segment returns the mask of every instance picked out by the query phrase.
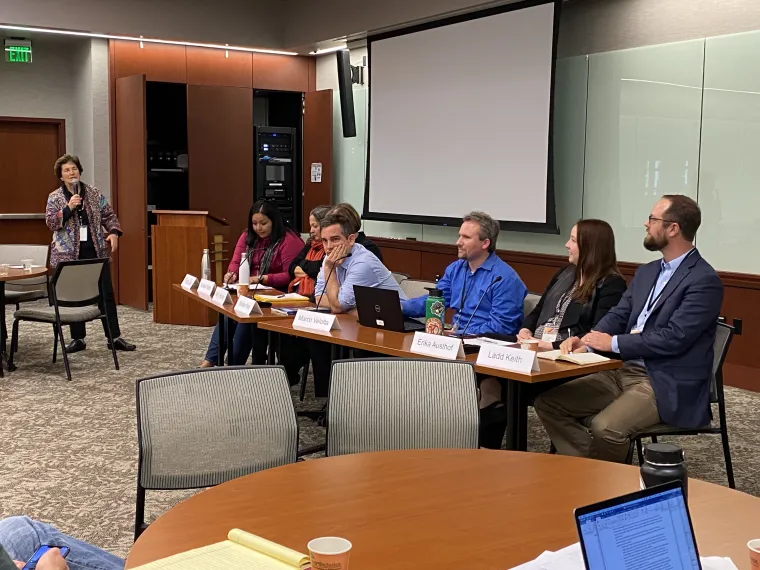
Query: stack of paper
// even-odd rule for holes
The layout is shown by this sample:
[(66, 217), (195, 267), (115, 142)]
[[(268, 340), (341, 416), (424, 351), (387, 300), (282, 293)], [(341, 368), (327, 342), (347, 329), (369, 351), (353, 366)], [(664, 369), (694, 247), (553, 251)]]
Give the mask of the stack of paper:
[(516, 343), (512, 343), (504, 341), (489, 338), (485, 337), (479, 337), (473, 338), (464, 339), (464, 344), (468, 346), (486, 346), (490, 345), (509, 346), (520, 346)]
[[(581, 549), (579, 542), (555, 552), (546, 551), (539, 556), (534, 560), (513, 568), (512, 570), (585, 570), (585, 566)], [(738, 570), (730, 558), (718, 557), (700, 557), (703, 570)]]

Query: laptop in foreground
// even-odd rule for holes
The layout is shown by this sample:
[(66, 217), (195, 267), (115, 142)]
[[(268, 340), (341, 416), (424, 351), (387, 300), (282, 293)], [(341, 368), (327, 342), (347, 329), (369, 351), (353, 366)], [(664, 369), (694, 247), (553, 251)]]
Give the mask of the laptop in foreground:
[(675, 481), (584, 507), (575, 510), (575, 518), (586, 570), (658, 569), (701, 570), (701, 566), (691, 521), (681, 482)]

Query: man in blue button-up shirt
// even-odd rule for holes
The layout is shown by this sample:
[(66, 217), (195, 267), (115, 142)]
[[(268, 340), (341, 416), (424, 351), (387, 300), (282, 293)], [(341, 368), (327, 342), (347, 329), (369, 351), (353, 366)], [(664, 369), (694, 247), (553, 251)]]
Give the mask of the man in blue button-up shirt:
[(710, 422), (710, 388), (716, 327), (723, 296), (723, 286), (716, 272), (701, 256), (692, 243), (701, 222), (701, 212), (695, 201), (683, 195), (667, 195), (657, 202), (645, 226), (648, 230), (643, 244), (649, 251), (660, 251), (663, 258), (640, 267), (620, 302), (582, 339), (574, 337), (565, 341), (561, 347), (563, 351), (594, 351), (618, 353), (623, 361), (622, 369), (585, 376), (548, 391), (535, 399), (534, 407), (559, 453), (615, 461), (624, 461), (628, 455), (632, 436), (661, 422), (683, 428), (702, 427)]
[[(487, 333), (514, 335), (519, 331), (523, 320), (523, 304), (527, 290), (517, 273), (495, 253), (499, 224), (484, 212), (473, 212), (465, 217), (459, 231), (459, 237), (456, 243), (459, 259), (448, 266), (437, 287), (443, 292), (446, 308), (453, 308), (456, 313), (452, 322), (458, 334), (481, 335)], [(425, 315), (426, 295), (402, 303), (402, 312), (409, 317), (421, 317)]]
[[(453, 325), (457, 334), (478, 335), (493, 333), (504, 335), (516, 335), (523, 322), (523, 305), (527, 290), (517, 273), (495, 253), (500, 224), (484, 212), (472, 212), (464, 217), (457, 242), (458, 260), (449, 265), (438, 283), (438, 288), (442, 291), (446, 307), (456, 310)], [(500, 449), (506, 428), (506, 409), (501, 399), (502, 389), (500, 381), (494, 378), (479, 378), (481, 398), (480, 446)], [(402, 303), (402, 310), (405, 316), (420, 317), (425, 314), (426, 295)]]

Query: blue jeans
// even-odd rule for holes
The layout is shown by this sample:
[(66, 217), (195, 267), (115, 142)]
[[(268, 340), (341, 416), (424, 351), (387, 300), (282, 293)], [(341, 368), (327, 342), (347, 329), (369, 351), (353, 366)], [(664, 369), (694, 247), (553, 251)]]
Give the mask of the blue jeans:
[[(247, 324), (239, 324), (231, 319), (225, 318), (226, 326), (230, 326), (234, 329), (233, 352), (233, 362), (228, 362), (228, 365), (245, 365), (252, 350), (254, 355), (253, 364), (266, 364), (266, 353), (268, 341), (267, 331), (259, 330), (255, 325)], [(218, 335), (220, 331), (219, 322), (215, 327), (205, 356), (206, 360), (216, 365), (218, 361), (219, 349)]]
[(70, 570), (123, 570), (125, 561), (103, 550), (84, 542), (65, 535), (50, 525), (22, 516), (17, 516), (0, 520), (0, 543), (12, 559), (24, 562), (31, 558), (37, 549), (42, 545), (66, 546), (70, 548), (70, 552), (66, 559)]

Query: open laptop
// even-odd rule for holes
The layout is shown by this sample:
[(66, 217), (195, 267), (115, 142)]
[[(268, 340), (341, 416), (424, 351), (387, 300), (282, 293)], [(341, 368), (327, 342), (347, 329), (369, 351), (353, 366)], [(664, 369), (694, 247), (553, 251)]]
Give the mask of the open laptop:
[(398, 332), (412, 332), (425, 330), (425, 325), (415, 320), (405, 319), (402, 314), (399, 295), (396, 290), (369, 287), (365, 286), (354, 285), (354, 292), (359, 322), (364, 326), (378, 328)]
[(616, 570), (628, 568), (676, 568), (686, 570), (702, 570), (691, 521), (681, 482), (675, 481), (577, 509), (574, 513), (585, 564), (587, 570)]

